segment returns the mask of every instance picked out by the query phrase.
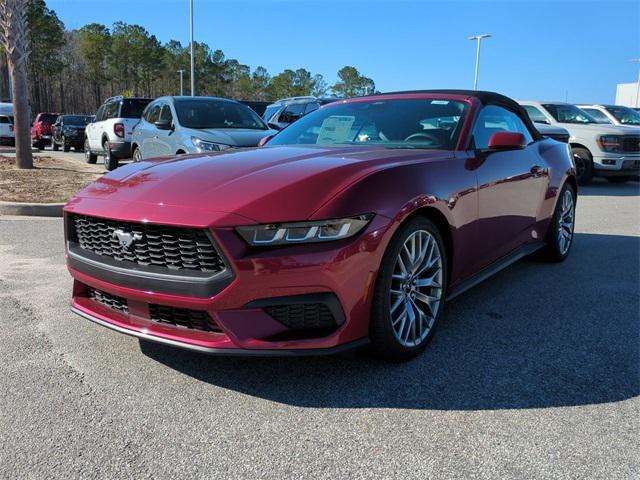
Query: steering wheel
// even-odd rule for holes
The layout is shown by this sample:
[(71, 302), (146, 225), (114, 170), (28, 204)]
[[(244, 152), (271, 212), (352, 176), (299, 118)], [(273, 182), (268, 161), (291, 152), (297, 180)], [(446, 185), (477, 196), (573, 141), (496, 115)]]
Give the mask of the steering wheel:
[(440, 145), (440, 140), (436, 135), (426, 132), (418, 132), (413, 134), (412, 134), (405, 138), (404, 141), (407, 142), (411, 140), (422, 138), (422, 139), (426, 139), (432, 143), (433, 144)]

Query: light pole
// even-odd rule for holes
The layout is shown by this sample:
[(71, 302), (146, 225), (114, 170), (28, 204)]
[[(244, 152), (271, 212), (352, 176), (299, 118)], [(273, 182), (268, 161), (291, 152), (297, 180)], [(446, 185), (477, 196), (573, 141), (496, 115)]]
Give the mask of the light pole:
[(191, 92), (191, 96), (195, 96), (195, 73), (194, 50), (194, 45), (193, 32), (194, 28), (193, 11), (193, 0), (190, 0), (190, 72)]
[(476, 60), (475, 65), (474, 86), (474, 90), (477, 90), (478, 76), (479, 67), (480, 53), (480, 49), (481, 39), (488, 38), (492, 36), (491, 34), (481, 34), (479, 35), (472, 36), (467, 39), (477, 41)]
[(630, 60), (631, 62), (638, 63), (639, 67), (638, 75), (638, 79), (636, 89), (636, 94), (635, 105), (633, 105), (637, 108), (640, 107), (640, 101), (639, 103), (640, 97), (640, 58), (635, 58)]
[(184, 95), (183, 90), (183, 75), (184, 71), (185, 70), (181, 69), (177, 71), (179, 73), (180, 81), (180, 96), (182, 96)]

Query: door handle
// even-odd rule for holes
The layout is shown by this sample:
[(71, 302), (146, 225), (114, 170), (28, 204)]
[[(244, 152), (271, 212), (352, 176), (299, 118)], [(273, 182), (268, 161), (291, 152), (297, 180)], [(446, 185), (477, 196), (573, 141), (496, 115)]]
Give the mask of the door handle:
[(537, 177), (541, 176), (544, 171), (544, 169), (538, 165), (533, 165), (535, 166), (531, 167), (530, 172), (533, 176)]

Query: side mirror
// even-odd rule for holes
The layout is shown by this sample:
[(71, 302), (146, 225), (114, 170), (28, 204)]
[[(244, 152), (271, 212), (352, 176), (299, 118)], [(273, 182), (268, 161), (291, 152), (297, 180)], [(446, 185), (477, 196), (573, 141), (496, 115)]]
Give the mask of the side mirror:
[(262, 137), (258, 143), (258, 147), (262, 147), (263, 146), (269, 141), (273, 138), (273, 135)]
[(282, 128), (278, 125), (274, 123), (268, 123), (268, 127), (275, 130), (281, 130)]
[(488, 145), (489, 149), (497, 150), (518, 149), (526, 148), (526, 143), (524, 135), (522, 133), (514, 132), (497, 132), (491, 135)]
[(167, 120), (158, 120), (154, 122), (155, 127), (159, 129), (160, 130), (172, 130), (172, 125), (171, 121)]

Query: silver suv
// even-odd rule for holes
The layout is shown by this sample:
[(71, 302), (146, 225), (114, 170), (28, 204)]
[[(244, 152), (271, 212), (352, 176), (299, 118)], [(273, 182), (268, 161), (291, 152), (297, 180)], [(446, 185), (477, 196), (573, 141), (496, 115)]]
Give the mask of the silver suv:
[(132, 147), (134, 162), (154, 157), (225, 150), (234, 147), (256, 147), (262, 138), (275, 134), (251, 108), (233, 100), (213, 97), (167, 97), (159, 97), (147, 106), (139, 123), (135, 128), (132, 140)]
[(84, 146), (85, 158), (88, 163), (96, 163), (98, 154), (102, 156), (107, 170), (114, 170), (119, 164), (119, 159), (131, 158), (131, 139), (134, 127), (139, 123), (142, 112), (152, 100), (147, 98), (127, 98), (119, 96), (109, 98), (98, 110), (94, 120), (86, 126), (85, 131)]
[(533, 122), (563, 127), (572, 135), (569, 140), (574, 156), (579, 183), (586, 184), (595, 176), (601, 176), (612, 182), (622, 182), (638, 178), (640, 174), (640, 129), (636, 127), (617, 126), (600, 124), (587, 113), (570, 104), (558, 102), (519, 101), (526, 111)]
[(301, 96), (299, 97), (291, 97), (278, 100), (267, 107), (262, 117), (270, 126), (277, 129), (281, 129), (296, 121), (301, 117), (317, 109), (326, 104), (340, 100), (336, 98), (323, 98), (312, 96)]

